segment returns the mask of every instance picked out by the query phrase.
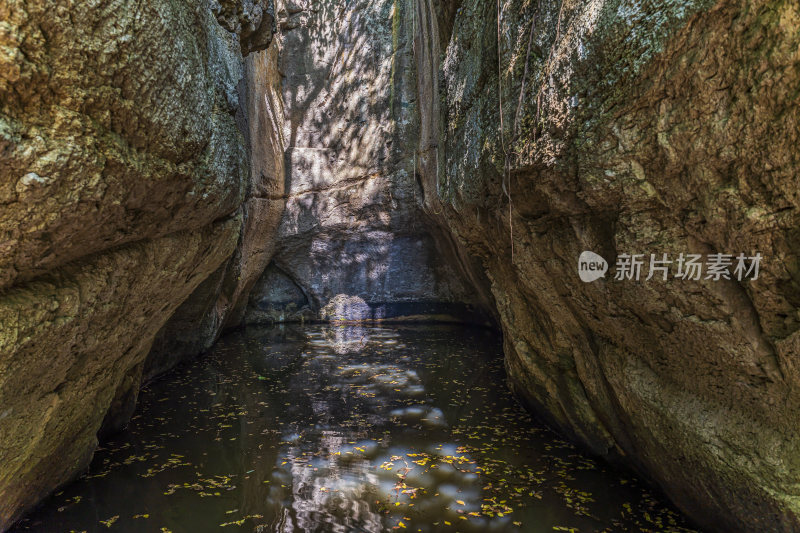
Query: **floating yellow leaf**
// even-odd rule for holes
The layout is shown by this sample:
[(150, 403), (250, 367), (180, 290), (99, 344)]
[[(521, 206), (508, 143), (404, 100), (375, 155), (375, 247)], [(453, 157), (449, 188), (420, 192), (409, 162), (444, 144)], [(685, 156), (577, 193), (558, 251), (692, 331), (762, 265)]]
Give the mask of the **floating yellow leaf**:
[(116, 515), (106, 520), (101, 520), (100, 523), (109, 528), (119, 519), (119, 515)]

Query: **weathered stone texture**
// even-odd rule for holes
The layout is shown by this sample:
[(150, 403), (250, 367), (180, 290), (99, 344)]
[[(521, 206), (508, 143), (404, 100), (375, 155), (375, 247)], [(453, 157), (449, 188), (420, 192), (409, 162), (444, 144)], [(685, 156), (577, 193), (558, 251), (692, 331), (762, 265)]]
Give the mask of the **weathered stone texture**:
[[(465, 284), (461, 263), (451, 255), (452, 242), (447, 234), (439, 232), (420, 208), (422, 197), (413, 172), (416, 148), (417, 111), (411, 36), (413, 17), (409, 3), (383, 0), (366, 2), (295, 2), (278, 12), (278, 24), (283, 29), (280, 69), (285, 75), (284, 86), (286, 157), (286, 209), (280, 224), (274, 263), (306, 294), (311, 317), (348, 319), (399, 318), (408, 311), (400, 303), (417, 302), (446, 305), (437, 307), (439, 314), (448, 315), (458, 303), (473, 304), (481, 299)], [(260, 282), (264, 292), (253, 294), (251, 319), (271, 317), (296, 318), (294, 312), (284, 313), (283, 302), (269, 302), (271, 288)], [(360, 302), (357, 306), (338, 306), (353, 313), (327, 313), (322, 310), (334, 299)]]
[(220, 24), (229, 31), (239, 36), (242, 56), (246, 56), (251, 52), (259, 51), (267, 49), (272, 40), (275, 27), (275, 17), (274, 0), (245, 0), (211, 0), (211, 9)]
[(246, 182), (240, 178), (246, 163), (240, 134), (231, 116), (238, 106), (236, 86), (240, 72), (238, 50), (230, 45), (233, 38), (217, 24), (205, 4), (179, 6), (166, 2), (137, 6), (118, 1), (74, 4), (43, 2), (5, 2), (0, 8), (3, 50), (0, 60), (0, 147), (4, 178), (0, 184), (0, 250), (0, 287), (28, 279), (90, 253), (187, 228), (197, 228), (234, 211), (244, 198)]
[[(237, 266), (228, 268), (228, 305), (241, 317), (246, 293), (269, 258), (269, 241), (260, 226), (281, 209), (256, 196), (262, 189), (249, 181), (247, 127), (235, 114), (257, 117), (262, 110), (245, 109), (241, 36), (222, 28), (208, 2), (24, 2), (0, 1), (0, 531), (29, 506), (87, 466), (99, 432), (117, 430), (131, 414), (151, 343), (159, 329), (187, 297), (235, 253)], [(264, 88), (266, 51), (250, 61), (250, 85)], [(279, 168), (260, 167), (260, 181), (282, 181)], [(252, 107), (273, 105), (261, 92)], [(244, 36), (249, 51), (252, 39), (264, 40), (256, 31)]]
[(240, 94), (242, 102), (237, 118), (246, 134), (250, 169), (247, 199), (242, 206), (244, 222), (238, 246), (232, 256), (187, 299), (159, 332), (145, 365), (143, 378), (147, 380), (170, 368), (180, 361), (197, 355), (209, 349), (225, 329), (238, 326), (244, 321), (250, 290), (266, 268), (274, 252), (277, 229), (284, 206), (283, 112), (280, 75), (277, 71), (278, 43), (265, 52), (249, 55), (246, 59)]
[[(236, 246), (240, 220), (230, 219), (202, 229), (179, 232), (161, 238), (134, 243), (114, 251), (98, 255), (4, 292), (0, 297), (0, 322), (4, 326), (0, 343), (0, 479), (0, 529), (7, 526), (25, 509), (87, 466), (97, 443), (96, 434), (119, 388), (131, 391), (126, 375), (142, 363), (160, 325), (165, 322), (184, 298), (225, 259)], [(139, 391), (137, 379), (133, 393)]]
[[(718, 530), (793, 531), (800, 529), (800, 436), (795, 420), (800, 404), (800, 374), (797, 367), (800, 288), (797, 252), (800, 117), (796, 103), (800, 72), (800, 12), (797, 3), (752, 0), (648, 2), (618, 0), (465, 2), (452, 22), (453, 34), (444, 39), (445, 25), (420, 24), (416, 39), (420, 103), (424, 102), (420, 166), (427, 210), (434, 212), (470, 252), (483, 258), (503, 327), (511, 386), (530, 406), (595, 452), (623, 459), (659, 483), (676, 502), (702, 524)], [(618, 254), (744, 253), (765, 255), (761, 275), (754, 281), (616, 281), (611, 275), (588, 285), (577, 276), (577, 258), (583, 250), (595, 250), (613, 265)], [(435, 12), (430, 1), (417, 1), (419, 14)]]

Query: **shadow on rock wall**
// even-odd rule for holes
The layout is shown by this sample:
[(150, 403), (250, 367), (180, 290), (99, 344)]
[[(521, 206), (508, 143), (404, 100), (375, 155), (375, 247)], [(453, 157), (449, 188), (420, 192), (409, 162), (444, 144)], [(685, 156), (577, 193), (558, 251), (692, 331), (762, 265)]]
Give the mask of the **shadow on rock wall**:
[[(472, 320), (487, 321), (476, 309), (489, 309), (466, 281), (448, 236), (438, 231), (421, 209), (421, 191), (415, 179), (417, 112), (410, 36), (414, 13), (405, 2), (384, 1), (343, 3), (335, 2), (299, 3), (278, 16), (283, 31), (281, 64), (286, 121), (286, 208), (280, 226), (274, 263), (306, 297), (310, 313), (300, 314), (305, 318), (356, 320), (412, 318), (427, 315), (433, 319), (460, 320), (467, 316)], [(253, 294), (248, 320), (297, 318), (300, 308), (284, 309), (263, 277)]]

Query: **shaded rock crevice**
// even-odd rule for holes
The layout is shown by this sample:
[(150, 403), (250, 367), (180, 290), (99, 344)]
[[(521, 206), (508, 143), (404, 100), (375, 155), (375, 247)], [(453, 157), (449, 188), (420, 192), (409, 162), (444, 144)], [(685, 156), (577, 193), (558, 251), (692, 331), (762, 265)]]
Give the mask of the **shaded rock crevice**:
[(259, 278), (251, 294), (245, 317), (245, 321), (250, 324), (258, 324), (284, 322), (301, 322), (313, 320), (314, 316), (312, 300), (301, 285), (279, 266), (272, 262)]

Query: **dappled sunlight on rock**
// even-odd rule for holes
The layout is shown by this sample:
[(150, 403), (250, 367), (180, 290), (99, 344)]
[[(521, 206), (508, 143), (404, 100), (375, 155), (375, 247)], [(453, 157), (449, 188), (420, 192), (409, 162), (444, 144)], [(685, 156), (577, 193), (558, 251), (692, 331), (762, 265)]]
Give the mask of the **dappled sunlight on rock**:
[[(422, 315), (451, 320), (465, 312), (476, 322), (486, 322), (485, 307), (463, 277), (459, 257), (452, 251), (452, 240), (431, 228), (431, 220), (421, 210), (421, 192), (415, 178), (417, 124), (415, 87), (407, 73), (412, 72), (413, 6), (391, 0), (345, 3), (323, 0), (311, 3), (300, 2), (280, 16), (282, 33), (281, 71), (286, 75), (284, 86), (286, 157), (286, 206), (280, 223), (273, 265), (283, 271), (304, 294), (311, 316), (325, 320), (368, 321)], [(251, 323), (298, 320), (293, 303), (274, 291), (271, 285), (260, 281), (254, 290), (247, 319)], [(424, 309), (394, 304), (426, 303)]]

